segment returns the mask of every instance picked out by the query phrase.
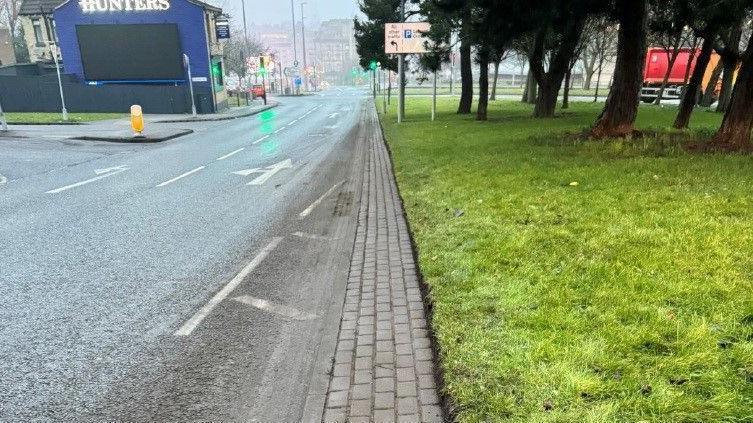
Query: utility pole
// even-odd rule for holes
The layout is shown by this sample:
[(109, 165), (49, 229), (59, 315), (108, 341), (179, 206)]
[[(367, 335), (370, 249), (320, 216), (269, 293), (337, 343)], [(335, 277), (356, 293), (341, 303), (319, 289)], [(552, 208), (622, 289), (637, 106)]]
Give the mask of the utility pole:
[(57, 53), (53, 47), (53, 43), (51, 41), (49, 45), (50, 46), (50, 50), (53, 57), (56, 69), (57, 76), (62, 109), (62, 115), (63, 121), (68, 121), (68, 112), (66, 107), (60, 70), (59, 62), (57, 58)]
[[(405, 110), (405, 58), (404, 54), (399, 54), (398, 57), (399, 90), (398, 101), (398, 123), (401, 123), (403, 119)], [(400, 22), (405, 22), (405, 0), (401, 0), (400, 9)]]
[(304, 14), (304, 5), (307, 3), (302, 1), (300, 5), (301, 9), (301, 21), (302, 27), (301, 31), (302, 43), (303, 72), (303, 79), (304, 91), (308, 91), (308, 77), (306, 73), (307, 65), (307, 61), (306, 44), (305, 37)]
[(294, 58), (294, 62), (295, 60), (294, 66), (297, 66), (297, 60), (298, 60), (297, 56), (296, 35), (296, 28), (295, 15), (294, 0), (291, 0), (291, 4), (292, 26), (293, 42)]
[[(241, 0), (243, 17), (244, 38), (244, 42), (247, 44), (248, 43), (248, 39), (247, 22), (245, 4), (245, 0)], [(244, 46), (244, 50), (246, 46)]]

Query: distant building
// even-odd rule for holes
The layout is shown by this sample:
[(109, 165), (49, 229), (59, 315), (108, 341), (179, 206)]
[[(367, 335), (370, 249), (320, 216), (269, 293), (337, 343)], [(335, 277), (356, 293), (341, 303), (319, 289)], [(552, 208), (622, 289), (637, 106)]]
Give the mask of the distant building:
[(0, 66), (9, 65), (15, 63), (15, 56), (14, 52), (12, 39), (8, 29), (0, 28)]
[[(24, 0), (21, 4), (19, 11), (19, 20), (24, 32), (25, 41), (28, 49), (30, 62), (53, 62), (52, 51), (49, 45), (57, 43), (57, 37), (53, 15), (54, 9), (61, 4), (64, 0)], [(61, 58), (58, 52), (58, 59)]]
[(354, 23), (352, 19), (335, 19), (322, 22), (313, 40), (314, 62), (322, 79), (332, 84), (347, 84), (350, 80), (350, 72), (353, 66), (357, 66), (358, 62), (355, 44), (354, 31)]

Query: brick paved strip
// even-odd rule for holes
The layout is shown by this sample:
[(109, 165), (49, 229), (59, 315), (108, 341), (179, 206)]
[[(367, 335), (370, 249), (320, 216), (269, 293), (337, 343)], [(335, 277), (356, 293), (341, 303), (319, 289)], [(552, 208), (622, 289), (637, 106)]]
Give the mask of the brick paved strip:
[(404, 218), (388, 154), (373, 110), (367, 120), (367, 127), (375, 128), (369, 139), (369, 157), (364, 176), (361, 203), (358, 216), (358, 223), (338, 341), (323, 417), (325, 423), (385, 422), (414, 422), (427, 423), (442, 422), (442, 414), (434, 379), (434, 359), (428, 336), (427, 325), (407, 225)]

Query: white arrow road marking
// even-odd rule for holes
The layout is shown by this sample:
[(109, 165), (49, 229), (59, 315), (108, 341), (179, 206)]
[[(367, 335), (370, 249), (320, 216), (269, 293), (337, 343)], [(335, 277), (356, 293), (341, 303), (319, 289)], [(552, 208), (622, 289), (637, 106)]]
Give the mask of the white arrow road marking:
[(232, 152), (220, 157), (215, 160), (219, 161), (224, 160), (244, 150), (244, 148), (242, 147)]
[(100, 175), (118, 170), (120, 170), (126, 167), (126, 166), (121, 165), (121, 166), (112, 167), (100, 169), (95, 169), (94, 171), (96, 175)]
[(247, 295), (236, 297), (232, 300), (249, 305), (258, 309), (291, 319), (303, 321), (316, 319), (318, 316), (298, 310), (289, 306), (271, 303), (266, 300), (256, 298)]
[(336, 112), (329, 115), (330, 120), (331, 119), (334, 118), (340, 114)]
[(246, 185), (261, 185), (281, 170), (293, 168), (291, 159), (287, 159), (264, 168), (256, 168), (241, 170), (232, 173), (243, 176), (248, 176), (254, 173), (263, 173)]
[(277, 246), (282, 241), (283, 237), (276, 237), (265, 247), (226, 285), (218, 292), (193, 316), (180, 327), (174, 334), (176, 336), (189, 336), (197, 326), (211, 313), (213, 309), (225, 299), (254, 269), (260, 265), (263, 261)]
[[(78, 187), (107, 178), (126, 171), (130, 169), (126, 166), (121, 166), (113, 168), (109, 168), (109, 172), (98, 174), (99, 176), (80, 182), (55, 189), (45, 192), (48, 194), (54, 194)], [(106, 169), (98, 169), (101, 170), (108, 170)]]
[(327, 191), (320, 197), (312, 203), (309, 207), (304, 210), (299, 214), (299, 218), (302, 219), (308, 216), (325, 198), (329, 195), (340, 185), (346, 181), (341, 181), (335, 185)]
[(8, 180), (6, 177), (1, 174), (0, 175), (0, 185), (6, 184)]
[(265, 136), (253, 142), (252, 144), (255, 145), (269, 138), (269, 135), (265, 135)]
[(205, 166), (201, 166), (197, 168), (187, 172), (174, 178), (167, 181), (161, 183), (156, 186), (157, 187), (163, 187), (167, 185), (177, 181), (192, 174), (202, 170), (206, 167)]

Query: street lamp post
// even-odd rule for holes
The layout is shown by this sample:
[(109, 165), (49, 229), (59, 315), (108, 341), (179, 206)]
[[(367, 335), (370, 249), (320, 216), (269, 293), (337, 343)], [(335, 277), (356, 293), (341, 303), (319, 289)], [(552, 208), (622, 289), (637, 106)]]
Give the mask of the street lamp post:
[(188, 79), (190, 91), (191, 103), (192, 116), (195, 117), (197, 116), (197, 112), (195, 102), (194, 92), (193, 85), (193, 81), (190, 66), (190, 60), (188, 55), (184, 53), (183, 58), (184, 64), (187, 70)]
[[(399, 90), (398, 95), (398, 111), (397, 122), (401, 123), (404, 117), (405, 103), (405, 54), (399, 54), (398, 57)], [(400, 7), (400, 22), (405, 22), (405, 0), (401, 0)]]
[(303, 72), (303, 79), (304, 91), (308, 91), (308, 77), (306, 73), (307, 65), (307, 58), (306, 47), (305, 34), (304, 15), (304, 11), (303, 9), (306, 2), (300, 2), (301, 12), (301, 21), (302, 27), (301, 31), (302, 43)]
[(294, 0), (291, 0), (291, 9), (292, 21), (293, 39), (294, 61), (294, 66), (297, 66), (297, 56), (296, 35), (295, 10), (294, 5)]
[(63, 89), (60, 68), (59, 63), (56, 52), (53, 48), (54, 43), (50, 42), (49, 45), (51, 54), (53, 58), (55, 65), (57, 76), (61, 101), (62, 111), (62, 115), (63, 121), (68, 121), (68, 112), (66, 107)]

